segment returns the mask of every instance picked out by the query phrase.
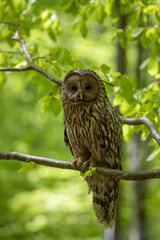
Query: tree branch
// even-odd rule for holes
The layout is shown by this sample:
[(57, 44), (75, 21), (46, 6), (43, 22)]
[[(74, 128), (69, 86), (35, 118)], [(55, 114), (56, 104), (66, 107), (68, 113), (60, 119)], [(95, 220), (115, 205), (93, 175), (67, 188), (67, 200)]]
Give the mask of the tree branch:
[(27, 66), (23, 68), (14, 68), (10, 67), (6, 68), (0, 68), (0, 71), (23, 71), (34, 70), (38, 72), (46, 77), (51, 81), (59, 85), (63, 84), (62, 83), (62, 80), (54, 76), (47, 71), (48, 70), (43, 69), (34, 63), (34, 58), (33, 60), (27, 48), (24, 40), (20, 38), (19, 33), (19, 24), (15, 24), (7, 22), (1, 21), (0, 19), (0, 23), (10, 25), (12, 25), (16, 27), (16, 31), (14, 37), (13, 35), (12, 40), (16, 40), (16, 41), (20, 42), (21, 46), (22, 46), (23, 50), (24, 53), (27, 58), (27, 59), (30, 64)]
[(132, 118), (122, 117), (121, 115), (121, 120), (123, 124), (134, 125), (139, 125), (143, 124), (147, 126), (147, 127), (151, 133), (153, 138), (156, 140), (159, 145), (160, 145), (160, 135), (157, 130), (155, 126), (148, 118), (144, 116), (140, 118)]
[(64, 161), (58, 160), (42, 157), (29, 155), (16, 152), (0, 152), (0, 159), (3, 160), (16, 160), (28, 163), (31, 162), (35, 162), (36, 164), (43, 165), (51, 167), (66, 169), (77, 170), (79, 169), (74, 169), (69, 161)]
[[(28, 155), (15, 152), (0, 152), (0, 159), (3, 160), (16, 160), (29, 163), (30, 162), (35, 162), (36, 164), (43, 165), (51, 167), (59, 168), (64, 169), (74, 170), (79, 171), (78, 169), (72, 167), (71, 162), (66, 161), (56, 160), (54, 159), (41, 157)], [(153, 179), (158, 178), (160, 178), (160, 169), (150, 170), (137, 172), (121, 171), (122, 170), (109, 169), (100, 167), (96, 167), (97, 171), (102, 173), (110, 177), (119, 178), (117, 179), (123, 180), (136, 181)]]
[(32, 70), (32, 66), (31, 65), (27, 65), (29, 66), (19, 68), (9, 67), (4, 67), (0, 68), (0, 71), (25, 71)]

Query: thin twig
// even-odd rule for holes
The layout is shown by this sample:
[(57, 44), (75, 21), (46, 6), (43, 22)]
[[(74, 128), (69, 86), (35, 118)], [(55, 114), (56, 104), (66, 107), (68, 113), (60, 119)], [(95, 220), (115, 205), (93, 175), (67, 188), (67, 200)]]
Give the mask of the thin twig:
[(32, 66), (31, 65), (27, 65), (29, 66), (18, 68), (10, 67), (6, 67), (0, 68), (0, 71), (25, 71), (32, 70)]
[[(51, 167), (59, 168), (64, 169), (80, 171), (77, 169), (72, 167), (72, 166), (71, 162), (67, 161), (55, 160), (55, 159), (33, 156), (25, 154), (14, 152), (1, 152), (0, 155), (0, 159), (3, 160), (16, 160), (29, 163), (30, 162), (34, 162), (37, 164), (43, 165)], [(153, 179), (158, 178), (160, 178), (160, 169), (149, 170), (147, 171), (133, 172), (117, 170), (113, 169), (109, 169), (100, 167), (96, 167), (97, 171), (102, 173), (110, 177), (119, 178), (117, 179), (123, 180), (136, 181)]]
[(13, 37), (12, 36), (12, 40), (16, 40), (16, 41), (20, 42), (21, 46), (22, 46), (23, 50), (24, 53), (27, 58), (27, 59), (30, 64), (27, 66), (23, 68), (9, 68), (11, 67), (5, 68), (0, 68), (0, 71), (21, 71), (34, 70), (38, 72), (46, 77), (51, 81), (59, 85), (63, 84), (62, 83), (62, 80), (56, 77), (51, 74), (46, 70), (40, 67), (34, 63), (34, 58), (33, 60), (26, 46), (26, 44), (24, 40), (20, 38), (19, 33), (19, 24), (13, 24), (8, 22), (2, 21), (0, 21), (0, 23), (16, 26), (16, 31)]
[(140, 118), (133, 118), (121, 117), (121, 120), (123, 124), (132, 125), (139, 125), (143, 124), (147, 126), (147, 127), (151, 133), (153, 138), (156, 140), (159, 145), (160, 145), (160, 135), (157, 130), (155, 126), (147, 117), (144, 116)]
[(9, 25), (16, 26), (20, 24), (16, 24), (9, 22), (5, 21), (1, 21), (0, 19), (0, 23)]
[(0, 152), (0, 159), (7, 160), (16, 160), (24, 162), (35, 162), (36, 164), (43, 165), (51, 167), (66, 169), (77, 170), (79, 169), (74, 169), (69, 161), (64, 161), (58, 160), (47, 158), (36, 156), (29, 155), (16, 152)]

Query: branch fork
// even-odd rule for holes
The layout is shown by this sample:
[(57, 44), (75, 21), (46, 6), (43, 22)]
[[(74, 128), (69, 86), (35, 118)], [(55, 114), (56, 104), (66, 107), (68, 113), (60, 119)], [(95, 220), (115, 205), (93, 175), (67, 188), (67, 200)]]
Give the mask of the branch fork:
[(0, 68), (0, 71), (23, 71), (34, 70), (38, 72), (46, 77), (52, 82), (56, 83), (56, 84), (60, 85), (62, 84), (62, 80), (56, 77), (51, 74), (46, 70), (40, 67), (34, 63), (34, 61), (31, 56), (26, 46), (26, 44), (24, 40), (20, 38), (19, 33), (19, 24), (13, 24), (8, 22), (0, 21), (0, 23), (6, 24), (10, 26), (11, 25), (16, 26), (16, 30), (15, 34), (12, 38), (12, 40), (19, 41), (23, 49), (23, 51), (25, 55), (26, 56), (29, 63), (29, 65), (25, 67), (18, 68), (8, 67)]

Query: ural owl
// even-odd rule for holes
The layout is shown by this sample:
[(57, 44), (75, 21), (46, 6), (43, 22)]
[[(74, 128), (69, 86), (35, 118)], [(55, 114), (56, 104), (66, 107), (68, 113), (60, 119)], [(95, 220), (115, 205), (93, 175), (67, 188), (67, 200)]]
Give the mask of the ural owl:
[[(64, 112), (64, 140), (67, 146), (69, 146), (74, 158), (72, 165), (81, 169), (81, 170), (87, 167), (98, 166), (115, 169), (121, 169), (122, 130), (121, 121), (118, 114), (112, 107), (107, 97), (104, 85), (100, 77), (93, 71), (87, 69), (83, 70), (71, 70), (65, 77), (62, 85), (61, 96)], [(112, 227), (114, 222), (116, 203), (118, 191), (119, 179), (108, 177), (101, 173), (96, 172), (91, 176), (86, 177), (89, 188), (93, 193), (93, 208), (96, 214), (98, 223), (104, 225), (105, 228)]]

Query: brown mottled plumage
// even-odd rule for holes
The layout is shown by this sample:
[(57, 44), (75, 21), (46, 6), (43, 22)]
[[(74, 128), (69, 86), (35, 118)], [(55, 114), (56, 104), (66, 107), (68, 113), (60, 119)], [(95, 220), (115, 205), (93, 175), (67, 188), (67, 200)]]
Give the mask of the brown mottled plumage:
[[(121, 169), (121, 158), (122, 132), (121, 121), (119, 115), (112, 107), (107, 97), (103, 82), (97, 74), (90, 70), (87, 69), (83, 70), (73, 70), (66, 75), (63, 82), (61, 92), (61, 98), (64, 110), (64, 138), (66, 145), (68, 145), (74, 157), (72, 164), (82, 169), (87, 166), (103, 166), (115, 169)], [(119, 181), (116, 179), (110, 178), (100, 173), (96, 172), (92, 176), (86, 177), (89, 188), (93, 193), (93, 207), (97, 217), (98, 223), (103, 224), (105, 228), (112, 227), (115, 215), (115, 207), (117, 198)]]

